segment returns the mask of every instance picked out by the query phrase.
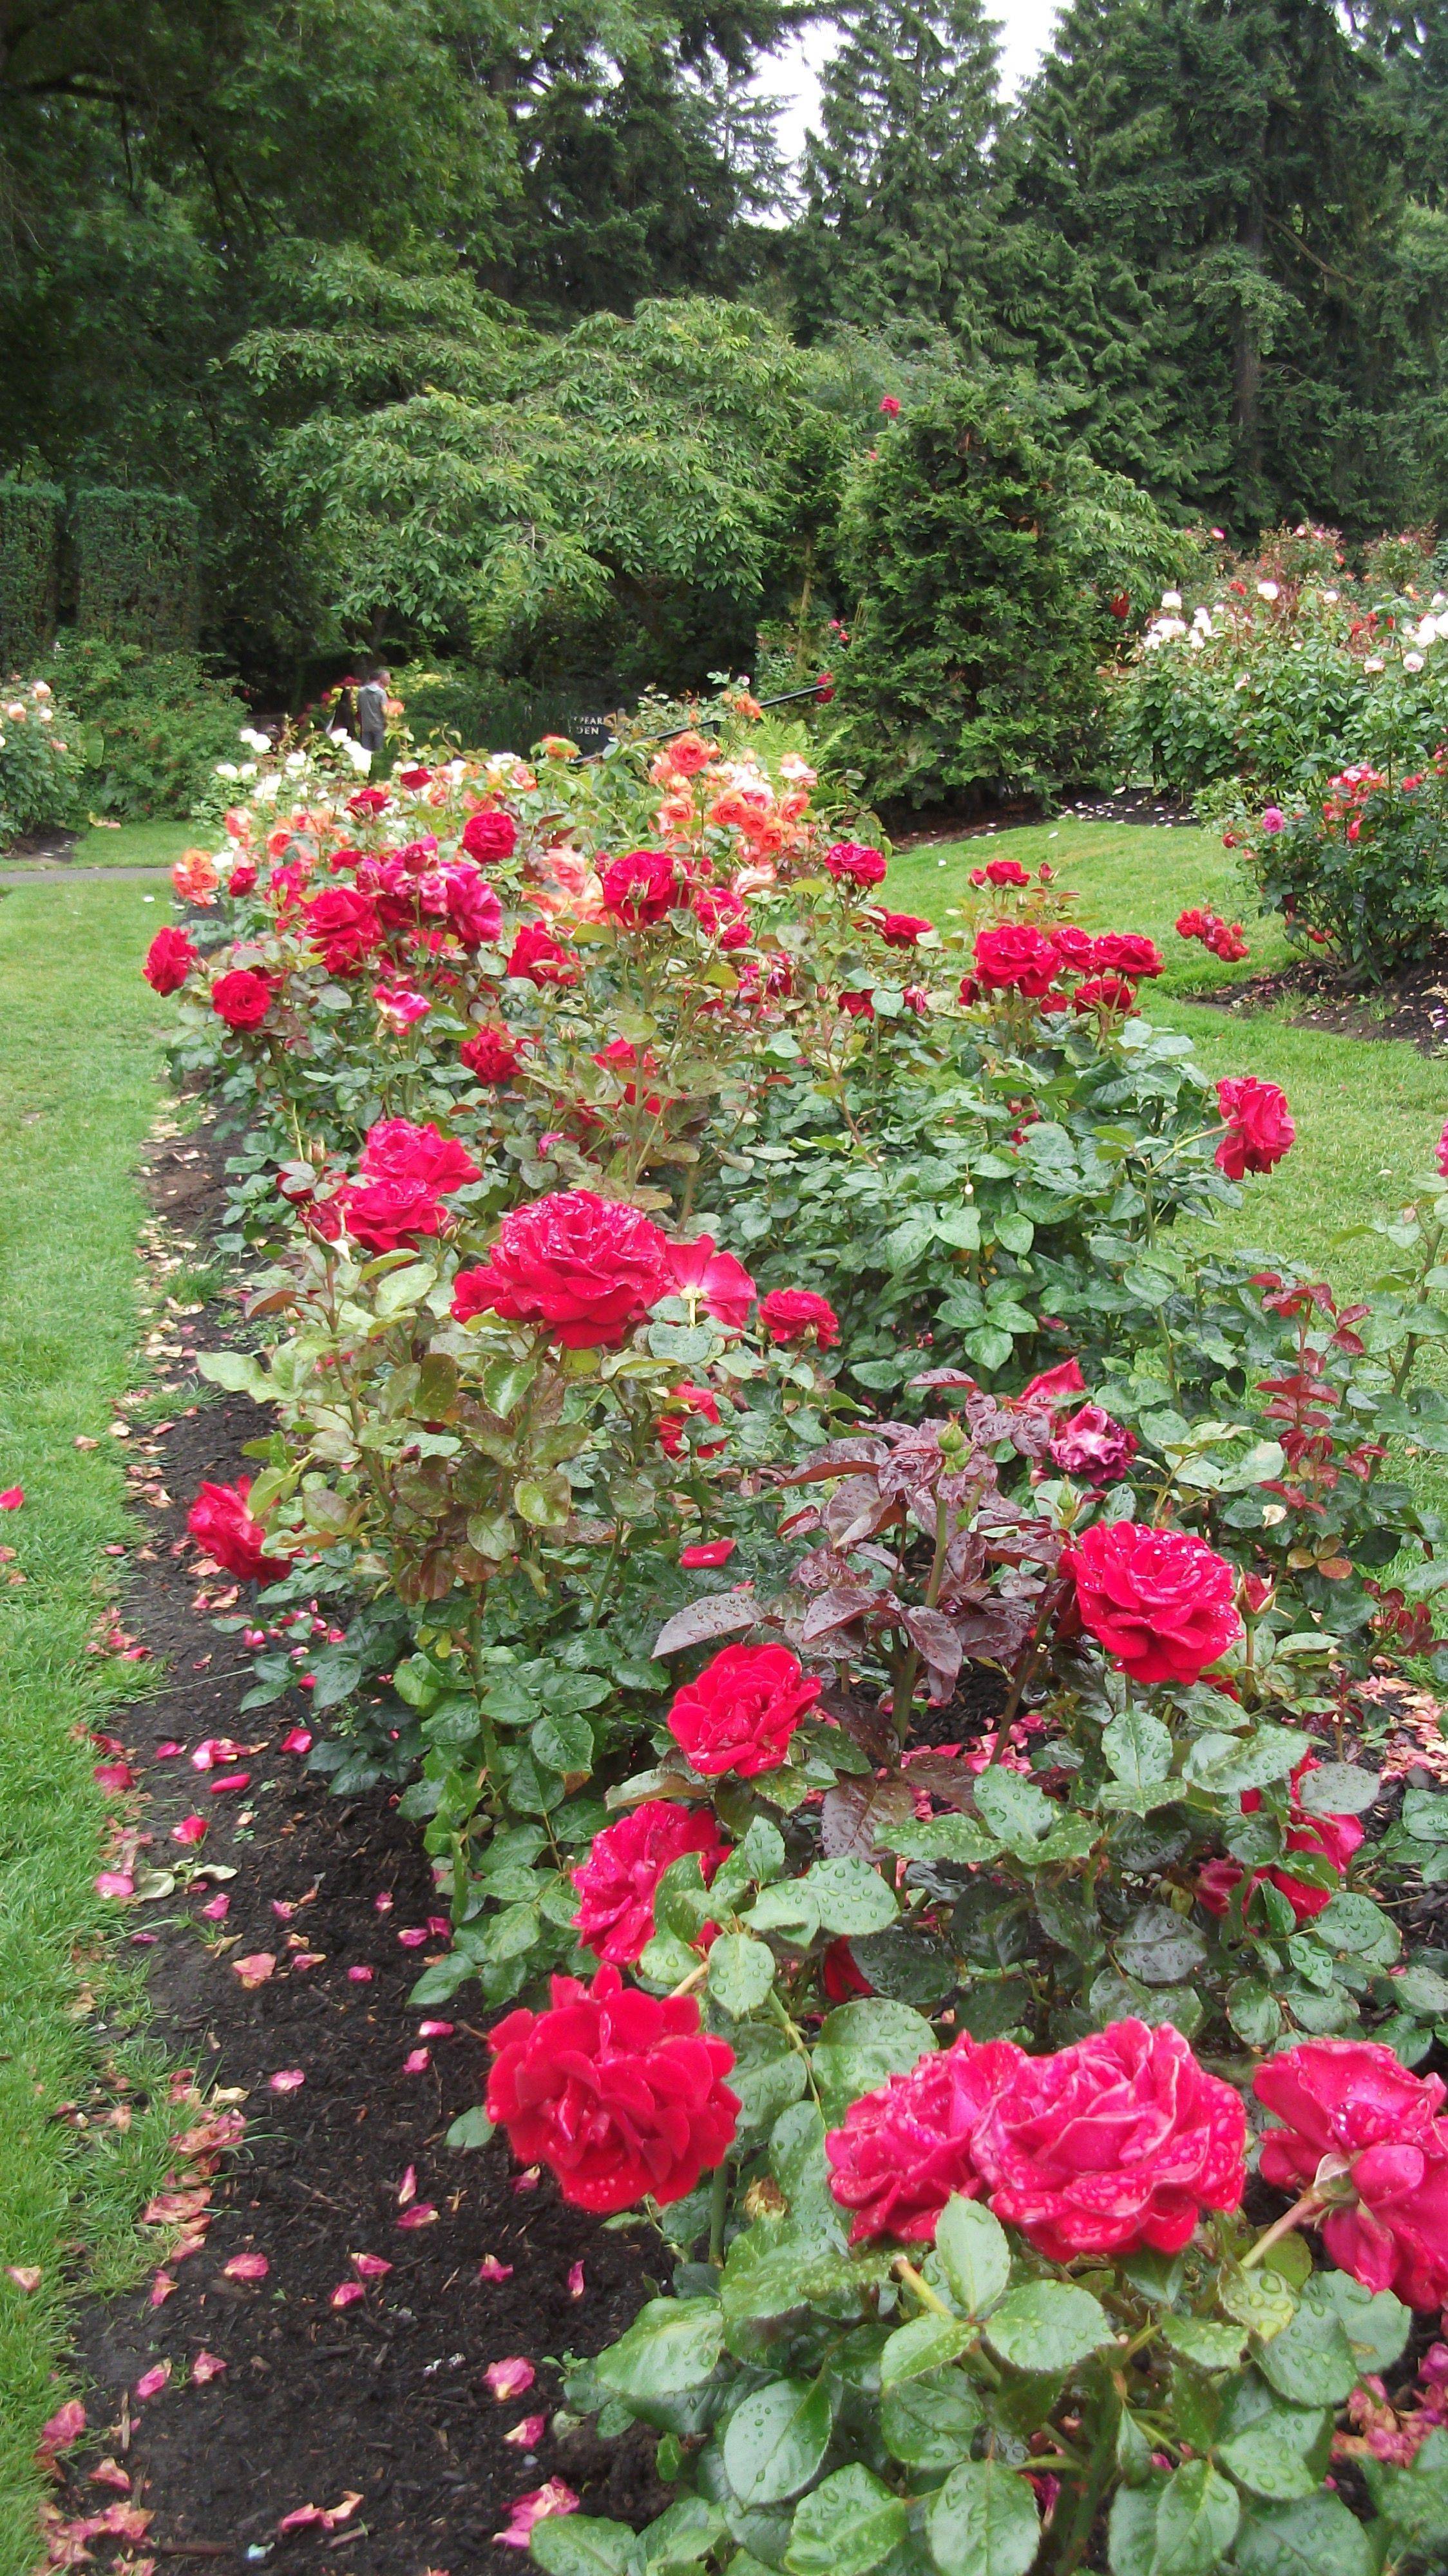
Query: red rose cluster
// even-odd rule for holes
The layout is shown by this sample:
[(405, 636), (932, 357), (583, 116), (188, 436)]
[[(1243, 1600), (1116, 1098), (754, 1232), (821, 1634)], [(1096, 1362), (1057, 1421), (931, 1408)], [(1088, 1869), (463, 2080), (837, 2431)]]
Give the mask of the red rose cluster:
[(829, 875), (840, 885), (867, 888), (882, 883), (887, 873), (887, 861), (877, 848), (848, 841), (834, 844), (824, 854), (824, 865)]
[(851, 2241), (890, 2235), (909, 2241), (932, 2241), (940, 2214), (952, 2194), (986, 2198), (997, 2216), (1019, 2228), (1033, 2247), (1053, 2262), (1150, 2248), (1171, 2254), (1187, 2244), (1203, 2209), (1235, 2209), (1245, 2189), (1246, 2112), (1235, 2088), (1204, 2070), (1177, 2030), (1125, 2019), (1045, 2057), (1031, 2057), (1007, 2040), (976, 2043), (968, 2035), (852, 2105), (844, 2125), (826, 2137), (832, 2195), (853, 2214)]
[(1239, 962), (1250, 954), (1241, 923), (1227, 924), (1209, 910), (1193, 908), (1184, 911), (1177, 919), (1175, 927), (1179, 936), (1188, 940), (1196, 939), (1225, 962)]
[[(1134, 934), (1105, 934), (1094, 939), (1075, 925), (1061, 924), (1046, 932), (1030, 923), (1006, 922), (978, 930), (974, 944), (975, 973), (962, 981), (961, 1000), (968, 1004), (985, 995), (1017, 991), (1025, 998), (1051, 1002), (1053, 1009), (1064, 1010), (1067, 1004), (1082, 1012), (1093, 1008), (1125, 1011), (1134, 1007), (1136, 983), (1163, 972), (1163, 961), (1154, 941)], [(1056, 979), (1067, 973), (1087, 978), (1068, 996)]]
[(599, 2215), (618, 2213), (648, 2196), (663, 2205), (682, 2199), (724, 2157), (734, 2138), (741, 2103), (724, 2081), (735, 2061), (728, 2043), (700, 2032), (698, 2003), (692, 1996), (657, 2000), (623, 1985), (617, 1967), (603, 1965), (589, 1987), (567, 1976), (552, 1979), (552, 2009), (539, 2013), (520, 2007), (489, 2034), (494, 2058), (486, 2093), (486, 2116), (506, 2130), (515, 2155), (525, 2164), (545, 2163), (556, 2176), (566, 2201)]
[(1263, 2180), (1296, 2196), (1318, 2190), (1329, 2213), (1321, 2219), (1322, 2237), (1334, 2262), (1374, 2292), (1389, 2289), (1415, 2309), (1436, 2310), (1448, 2299), (1448, 2125), (1440, 2115), (1446, 2092), (1441, 2077), (1417, 2077), (1382, 2043), (1337, 2039), (1306, 2040), (1257, 2067), (1252, 2082), (1258, 2099), (1280, 2124), (1264, 2133), (1260, 2167)]
[(1061, 1559), (1062, 1570), (1074, 1579), (1080, 1620), (1130, 1678), (1143, 1683), (1192, 1683), (1235, 1641), (1241, 1627), (1234, 1600), (1235, 1579), (1231, 1565), (1191, 1533), (1122, 1521), (1091, 1524)]
[(368, 1131), (357, 1178), (346, 1181), (313, 1211), (313, 1223), (332, 1240), (342, 1219), (354, 1240), (379, 1253), (396, 1250), (411, 1239), (440, 1234), (446, 1213), (440, 1197), (481, 1177), (479, 1168), (458, 1141), (444, 1137), (433, 1124), (419, 1128), (400, 1118), (380, 1122)]
[(654, 1934), (654, 1895), (660, 1878), (673, 1863), (690, 1853), (697, 1854), (705, 1884), (710, 1883), (729, 1847), (721, 1840), (712, 1810), (706, 1806), (690, 1808), (673, 1801), (645, 1801), (595, 1836), (586, 1862), (571, 1875), (582, 1903), (571, 1920), (582, 1944), (593, 1950), (601, 1962), (621, 1967), (638, 1960)]
[(506, 1321), (542, 1324), (567, 1349), (612, 1346), (670, 1290), (669, 1243), (642, 1211), (583, 1190), (549, 1194), (506, 1215), (485, 1265), (457, 1273), (451, 1311), (460, 1322), (490, 1310)]
[(145, 979), (160, 996), (169, 996), (183, 986), (193, 966), (199, 962), (199, 955), (185, 930), (166, 926), (156, 934), (149, 947), (142, 971)]
[[(1292, 1772), (1286, 1845), (1289, 1852), (1311, 1853), (1328, 1860), (1340, 1875), (1364, 1839), (1364, 1828), (1355, 1816), (1311, 1815), (1300, 1804), (1299, 1791), (1302, 1778), (1320, 1767), (1316, 1757), (1307, 1753)], [(1333, 1889), (1310, 1886), (1277, 1865), (1251, 1872), (1252, 1887), (1265, 1878), (1287, 1898), (1298, 1924), (1316, 1918), (1331, 1901)], [(1240, 1865), (1227, 1857), (1206, 1862), (1199, 1874), (1197, 1893), (1202, 1903), (1216, 1915), (1225, 1915), (1245, 1873)], [(1260, 1791), (1242, 1792), (1240, 1802), (1243, 1813), (1257, 1813), (1263, 1804)]]
[(233, 1487), (203, 1481), (187, 1518), (187, 1531), (208, 1556), (240, 1580), (272, 1583), (291, 1571), (290, 1561), (266, 1554), (266, 1533), (248, 1510), (250, 1479), (240, 1477)]

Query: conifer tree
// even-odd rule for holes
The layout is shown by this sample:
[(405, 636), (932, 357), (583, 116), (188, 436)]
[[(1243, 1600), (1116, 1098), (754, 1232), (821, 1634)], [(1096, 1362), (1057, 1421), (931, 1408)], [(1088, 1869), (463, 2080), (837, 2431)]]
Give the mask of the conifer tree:
[(974, 276), (989, 198), (988, 148), (997, 112), (997, 31), (978, 0), (860, 0), (848, 13), (848, 34), (823, 76), (820, 131), (810, 136), (804, 175), (806, 207), (792, 242), (791, 265), (801, 336), (812, 337), (839, 323), (872, 330), (905, 322), (972, 327)]

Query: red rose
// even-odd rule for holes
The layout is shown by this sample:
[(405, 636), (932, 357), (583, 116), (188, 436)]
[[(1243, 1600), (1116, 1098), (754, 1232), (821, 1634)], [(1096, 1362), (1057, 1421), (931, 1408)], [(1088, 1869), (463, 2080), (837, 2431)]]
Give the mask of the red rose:
[[(1299, 1785), (1306, 1774), (1321, 1767), (1316, 1757), (1308, 1753), (1291, 1774), (1287, 1850), (1314, 1853), (1328, 1859), (1340, 1875), (1364, 1839), (1364, 1828), (1355, 1816), (1310, 1815), (1300, 1804)], [(1287, 1897), (1299, 1925), (1321, 1913), (1331, 1901), (1333, 1889), (1310, 1886), (1278, 1866), (1252, 1872), (1252, 1885), (1265, 1877)], [(1202, 1903), (1213, 1913), (1224, 1916), (1244, 1874), (1240, 1865), (1227, 1857), (1207, 1862), (1199, 1875), (1197, 1893)], [(1242, 1792), (1240, 1803), (1244, 1813), (1258, 1812), (1263, 1804), (1260, 1791)]]
[(266, 1017), (272, 1003), (272, 987), (268, 978), (249, 969), (234, 969), (222, 975), (212, 987), (211, 1000), (213, 1009), (232, 1030), (246, 1030), (256, 1028)]
[(771, 1291), (760, 1303), (759, 1314), (761, 1326), (772, 1341), (785, 1346), (800, 1341), (812, 1330), (821, 1349), (829, 1348), (839, 1340), (839, 1322), (828, 1301), (813, 1292), (794, 1289)]
[(1159, 977), (1163, 970), (1163, 960), (1155, 942), (1148, 937), (1132, 934), (1104, 934), (1093, 942), (1092, 963), (1097, 972), (1126, 976), (1134, 979)]
[(251, 1480), (240, 1477), (233, 1487), (203, 1481), (188, 1515), (187, 1530), (208, 1556), (240, 1580), (271, 1583), (291, 1571), (289, 1560), (267, 1556), (264, 1530), (247, 1509)]
[(682, 778), (693, 778), (708, 766), (715, 757), (717, 746), (704, 738), (696, 731), (689, 729), (674, 737), (667, 745), (664, 755), (670, 767)]
[(460, 1322), (488, 1310), (509, 1321), (542, 1323), (566, 1348), (611, 1346), (667, 1292), (670, 1284), (669, 1248), (658, 1228), (637, 1209), (580, 1190), (551, 1194), (506, 1215), (485, 1266), (457, 1274), (452, 1312)]
[(378, 1123), (368, 1130), (359, 1166), (364, 1174), (420, 1185), (438, 1193), (447, 1193), (481, 1178), (480, 1169), (457, 1140), (444, 1137), (434, 1125), (419, 1127), (400, 1117)]
[(1051, 1443), (1051, 1458), (1064, 1474), (1083, 1477), (1097, 1489), (1124, 1476), (1139, 1446), (1134, 1434), (1095, 1403), (1084, 1406), (1061, 1426)]
[(886, 394), (881, 399), (879, 406), (880, 413), (889, 418), (894, 418), (899, 415), (901, 408), (900, 398), (891, 394)]
[(255, 864), (248, 859), (240, 861), (232, 867), (226, 881), (226, 891), (232, 898), (241, 898), (255, 890), (258, 874)]
[(1030, 873), (1016, 861), (1011, 859), (996, 859), (987, 863), (984, 872), (986, 880), (993, 885), (1023, 888), (1031, 883)]
[(1144, 1683), (1167, 1681), (1191, 1684), (1239, 1635), (1232, 1567), (1194, 1535), (1122, 1521), (1092, 1524), (1061, 1558), (1062, 1569), (1074, 1578), (1081, 1622), (1131, 1678)]
[(1298, 2197), (1312, 2186), (1324, 2158), (1333, 2159), (1332, 2195), (1355, 2194), (1353, 2205), (1333, 2207), (1320, 2226), (1332, 2261), (1374, 2292), (1389, 2288), (1414, 2308), (1436, 2309), (1448, 2298), (1448, 2129), (1438, 2114), (1446, 2094), (1442, 2078), (1415, 2076), (1381, 2043), (1326, 2038), (1302, 2043), (1259, 2065), (1252, 2078), (1256, 2096), (1283, 2124), (1264, 2133), (1260, 2168), (1264, 2180)]
[(821, 1987), (826, 2000), (832, 2005), (871, 1998), (876, 1991), (859, 1966), (847, 1938), (839, 1936), (828, 1945), (821, 1962)]
[(345, 1182), (312, 1212), (318, 1229), (333, 1241), (337, 1238), (327, 1219), (342, 1216), (353, 1239), (376, 1253), (392, 1252), (421, 1236), (437, 1236), (445, 1213), (426, 1182), (399, 1176), (365, 1175)]
[(887, 863), (882, 853), (874, 847), (850, 842), (841, 842), (831, 846), (824, 854), (824, 864), (827, 871), (837, 882), (867, 887), (882, 883), (887, 873)]
[(519, 1050), (505, 1030), (485, 1028), (463, 1043), (459, 1049), (460, 1059), (480, 1082), (500, 1086), (509, 1082), (516, 1071), (520, 1060)]
[(595, 1836), (586, 1862), (571, 1875), (582, 1902), (571, 1922), (581, 1941), (604, 1962), (621, 1967), (638, 1959), (654, 1934), (653, 1902), (658, 1880), (672, 1863), (689, 1853), (697, 1853), (705, 1883), (710, 1883), (727, 1851), (711, 1810), (668, 1801), (645, 1801)]
[(1216, 1151), (1215, 1162), (1229, 1179), (1239, 1182), (1247, 1171), (1268, 1172), (1283, 1158), (1294, 1142), (1296, 1132), (1285, 1095), (1277, 1085), (1251, 1077), (1219, 1080), (1216, 1087), (1219, 1108), (1226, 1123), (1226, 1132)]
[(748, 945), (752, 934), (752, 926), (748, 912), (740, 897), (728, 888), (699, 887), (690, 895), (691, 908), (702, 929), (715, 939), (721, 950), (728, 952)]
[(979, 2198), (983, 2186), (972, 2160), (973, 2139), (991, 2102), (1013, 2075), (1023, 2053), (1014, 2043), (1000, 2039), (980, 2045), (965, 2034), (946, 2051), (924, 2055), (908, 2073), (892, 2075), (884, 2087), (852, 2103), (842, 2127), (826, 2134), (830, 2193), (841, 2206), (854, 2211), (849, 2238), (857, 2242), (888, 2234), (904, 2242), (932, 2242), (941, 2212), (952, 2195)]
[[(660, 1416), (656, 1425), (657, 1437), (665, 1455), (675, 1461), (685, 1454), (685, 1436), (688, 1417), (698, 1416), (717, 1426), (720, 1420), (718, 1401), (712, 1389), (686, 1382), (671, 1389), (667, 1408)], [(705, 1459), (719, 1455), (727, 1444), (722, 1441), (700, 1444), (692, 1454)]]
[(1082, 1014), (1092, 1010), (1109, 1014), (1129, 1014), (1136, 1008), (1136, 987), (1127, 979), (1117, 976), (1090, 978), (1076, 986), (1071, 996), (1071, 1008)]
[(158, 931), (150, 944), (142, 970), (145, 979), (160, 996), (168, 996), (183, 986), (191, 969), (198, 961), (198, 953), (185, 930), (166, 926)]
[(541, 988), (549, 984), (571, 984), (578, 980), (578, 964), (544, 925), (528, 923), (518, 929), (505, 971), (509, 977), (525, 978)]
[(757, 1293), (754, 1280), (732, 1253), (716, 1251), (714, 1237), (706, 1235), (691, 1243), (670, 1243), (667, 1248), (670, 1283), (676, 1294), (701, 1299), (708, 1313), (731, 1329), (742, 1331)]
[(668, 1728), (696, 1770), (709, 1777), (732, 1771), (745, 1778), (779, 1767), (785, 1760), (794, 1731), (820, 1695), (820, 1679), (806, 1674), (795, 1655), (785, 1647), (734, 1645), (717, 1653), (696, 1679), (678, 1689), (668, 1714)]
[(865, 916), (879, 935), (890, 945), (904, 949), (912, 948), (933, 926), (928, 919), (907, 914), (873, 910)]
[(1078, 973), (1086, 973), (1091, 966), (1094, 943), (1088, 933), (1074, 924), (1060, 924), (1052, 928), (1047, 935), (1061, 968)]
[(873, 1020), (874, 1016), (872, 988), (842, 990), (838, 997), (838, 1007), (848, 1016)]
[(987, 991), (1018, 989), (1028, 998), (1039, 998), (1049, 990), (1057, 970), (1057, 953), (1049, 938), (1031, 925), (1009, 923), (978, 931), (974, 944), (976, 980)]
[(432, 774), (428, 769), (419, 765), (413, 765), (398, 773), (400, 786), (418, 792), (432, 783)]
[(511, 858), (517, 843), (518, 833), (516, 820), (503, 809), (487, 809), (469, 816), (462, 833), (462, 847), (469, 857), (484, 865)]
[(382, 941), (383, 927), (377, 909), (367, 896), (353, 888), (334, 884), (303, 906), (308, 937), (317, 950), (329, 975), (344, 975), (358, 972)]
[(1085, 1393), (1085, 1383), (1078, 1360), (1074, 1356), (1032, 1377), (1015, 1401), (1019, 1405), (1052, 1412), (1060, 1410), (1076, 1395)]
[(1178, 2031), (1128, 2018), (1041, 2059), (1022, 2056), (982, 2117), (971, 2144), (996, 2216), (1019, 2228), (1036, 2250), (1057, 2263), (1149, 2247), (1171, 2255), (1187, 2244), (1203, 2209), (1237, 2209), (1245, 2186), (1246, 2110), (1236, 2089), (1203, 2069)]
[(658, 924), (684, 897), (676, 861), (667, 853), (642, 848), (611, 862), (602, 873), (601, 884), (605, 908), (627, 927), (637, 929)]
[(389, 792), (379, 787), (367, 787), (357, 790), (347, 802), (347, 811), (357, 819), (370, 819), (386, 809), (391, 801)]
[[(646, 1082), (658, 1074), (658, 1064), (651, 1050), (645, 1047), (642, 1058), (633, 1043), (621, 1037), (613, 1040), (604, 1048), (594, 1053), (591, 1060), (620, 1081), (623, 1106), (636, 1106), (639, 1098), (638, 1084), (623, 1078), (632, 1072), (642, 1072)], [(642, 1103), (648, 1116), (660, 1116), (663, 1104), (661, 1095), (646, 1091)]]
[(600, 2215), (616, 2213), (650, 2196), (664, 2205), (684, 2197), (725, 2156), (735, 2136), (740, 2102), (723, 2081), (735, 2062), (728, 2043), (699, 2033), (699, 2007), (693, 1996), (658, 2000), (623, 1987), (617, 1968), (604, 1965), (588, 1988), (567, 1976), (552, 1979), (552, 2009), (539, 2014), (522, 2007), (509, 2015), (489, 2034), (494, 2059), (486, 2094), (487, 2117), (506, 2128), (514, 2153), (523, 2163), (546, 2163), (558, 2180), (565, 2200)]
[(446, 912), (448, 925), (463, 947), (470, 951), (497, 939), (502, 923), (501, 904), (495, 891), (478, 869), (453, 865), (444, 870)]

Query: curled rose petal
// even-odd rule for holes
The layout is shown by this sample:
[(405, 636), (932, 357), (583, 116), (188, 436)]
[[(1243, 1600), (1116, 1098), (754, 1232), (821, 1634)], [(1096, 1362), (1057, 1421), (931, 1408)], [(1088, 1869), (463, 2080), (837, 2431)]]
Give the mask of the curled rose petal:
[(400, 1944), (407, 1948), (414, 1948), (422, 1945), (429, 1937), (426, 1926), (420, 1927), (404, 1927), (398, 1931), (397, 1938)]
[(490, 2254), (484, 2257), (479, 2266), (478, 2277), (480, 2282), (499, 2282), (512, 2277), (515, 2266), (503, 2264), (497, 2257)]
[(85, 2429), (87, 2419), (85, 2405), (77, 2398), (65, 2402), (45, 2423), (39, 2435), (39, 2450), (52, 2453), (71, 2447)]
[(277, 1962), (274, 1953), (256, 1953), (231, 1962), (232, 1972), (237, 1975), (244, 1987), (252, 1989), (268, 1981), (274, 1974)]
[(225, 2359), (203, 2348), (196, 2356), (191, 2367), (191, 2380), (194, 2385), (202, 2386), (223, 2375), (229, 2367)]
[(586, 2282), (583, 2263), (579, 2260), (571, 2267), (567, 2277), (567, 2285), (570, 2298), (576, 2300), (585, 2295)]
[(165, 2387), (171, 2376), (172, 2364), (169, 2359), (155, 2365), (143, 2374), (135, 2385), (134, 2394), (138, 2401), (147, 2401)]
[(270, 2089), (277, 2093), (286, 2094), (297, 2090), (306, 2082), (305, 2070), (293, 2068), (276, 2071), (268, 2080)]
[(109, 1761), (96, 1764), (93, 1768), (93, 1776), (97, 1784), (108, 1794), (119, 1794), (134, 1786), (135, 1775), (125, 1761)]
[(180, 1820), (171, 1830), (171, 1838), (184, 1846), (191, 1847), (198, 1846), (204, 1839), (208, 1831), (207, 1821), (199, 1815), (192, 1813)]
[(391, 1892), (384, 1890), (377, 1894), (374, 1900), (375, 1910), (381, 1913), (390, 1912), (393, 1908), (395, 1900)]
[(398, 2205), (403, 2209), (416, 2198), (417, 2184), (415, 2166), (410, 2164), (406, 2169), (398, 2187)]
[(534, 2450), (545, 2434), (548, 2420), (546, 2414), (540, 2413), (526, 2417), (504, 2434), (503, 2439), (506, 2443), (526, 2451)]
[(134, 1881), (128, 1871), (102, 1871), (96, 1875), (94, 1883), (98, 1894), (103, 1898), (124, 1901), (134, 1894)]
[(185, 1743), (179, 1740), (165, 1740), (154, 1748), (153, 1758), (158, 1761), (168, 1760), (183, 1755), (186, 1750)]
[(424, 2203), (416, 2203), (399, 2215), (396, 2223), (400, 2228), (415, 2229), (435, 2222), (439, 2214), (434, 2206)]
[(98, 2483), (129, 2494), (132, 2480), (128, 2474), (112, 2456), (102, 2459), (88, 2474), (90, 2483)]
[(232, 2257), (223, 2267), (223, 2277), (243, 2281), (258, 2281), (267, 2277), (270, 2267), (268, 2258), (260, 2252), (249, 2252)]
[(199, 1910), (202, 1918), (214, 1921), (223, 1921), (228, 1917), (231, 1900), (229, 1895), (222, 1893), (214, 1897)]
[(250, 1785), (250, 1774), (244, 1770), (225, 1774), (214, 1778), (208, 1784), (210, 1794), (215, 1795), (245, 1791)]
[(367, 1983), (373, 1981), (376, 1971), (369, 1965), (352, 1965), (347, 1971), (348, 1981), (356, 1983)]
[(515, 2355), (501, 2359), (487, 2367), (483, 2373), (484, 2381), (495, 2400), (505, 2402), (523, 2394), (532, 2386), (536, 2377), (536, 2367), (524, 2357)]
[(4, 2266), (6, 2275), (24, 2294), (33, 2293), (40, 2285), (43, 2276), (41, 2267), (25, 2265)]
[(302, 1756), (310, 1750), (313, 1739), (311, 1731), (301, 1726), (294, 1726), (282, 1737), (279, 1749), (284, 1752)]
[(517, 2499), (509, 2509), (509, 2522), (504, 2530), (493, 2535), (497, 2544), (526, 2549), (536, 2522), (552, 2515), (571, 2513), (579, 2509), (579, 2498), (561, 2479), (551, 2479), (542, 2487)]
[(430, 2062), (430, 2050), (425, 2047), (418, 2047), (409, 2052), (403, 2061), (403, 2071), (408, 2074), (415, 2074), (426, 2070)]
[(346, 2491), (340, 2503), (330, 2508), (320, 2508), (310, 2503), (295, 2509), (278, 2522), (277, 2528), (279, 2535), (298, 2528), (319, 2527), (330, 2531), (349, 2520), (363, 2500), (360, 2491)]
[(418, 2038), (425, 2040), (453, 2036), (455, 2026), (450, 2022), (433, 2019), (425, 2019), (418, 2025)]
[(368, 2253), (354, 2253), (349, 2258), (359, 2276), (364, 2280), (384, 2277), (393, 2267), (390, 2261)]
[(173, 2294), (177, 2286), (174, 2276), (163, 2268), (157, 2270), (152, 2280), (149, 2296), (149, 2304), (153, 2307), (159, 2307)]
[(364, 2299), (367, 2294), (362, 2281), (343, 2281), (332, 2292), (329, 2303), (334, 2310), (342, 2310)]

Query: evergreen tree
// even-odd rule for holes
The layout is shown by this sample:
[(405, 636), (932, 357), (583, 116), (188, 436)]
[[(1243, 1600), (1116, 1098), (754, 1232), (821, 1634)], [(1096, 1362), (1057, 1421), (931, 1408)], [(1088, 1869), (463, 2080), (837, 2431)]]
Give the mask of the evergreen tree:
[(873, 328), (912, 322), (927, 326), (971, 324), (972, 279), (986, 218), (989, 193), (988, 147), (997, 111), (997, 31), (978, 0), (858, 0), (848, 13), (848, 35), (823, 76), (821, 130), (810, 137), (804, 172), (805, 210), (792, 239), (790, 261), (801, 335), (812, 338), (834, 323)]

